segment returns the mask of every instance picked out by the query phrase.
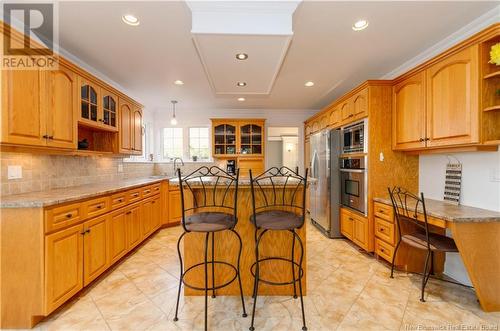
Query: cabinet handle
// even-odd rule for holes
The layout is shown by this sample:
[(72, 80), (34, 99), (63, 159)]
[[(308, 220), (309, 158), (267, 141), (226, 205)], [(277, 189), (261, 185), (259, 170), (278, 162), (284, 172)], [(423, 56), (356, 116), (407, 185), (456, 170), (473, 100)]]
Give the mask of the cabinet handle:
[(425, 140), (425, 141), (429, 141), (431, 139), (426, 137)]
[(84, 232), (86, 233), (90, 233), (91, 231), (92, 230), (88, 229)]
[(54, 136), (48, 136), (49, 141), (50, 140), (53, 140), (54, 138)]
[(420, 142), (424, 142), (426, 140), (422, 138), (419, 139)]
[(117, 200), (119, 203), (123, 202), (123, 198), (122, 200), (121, 198)]
[(103, 206), (101, 205), (97, 205), (96, 208), (98, 209), (102, 209)]
[(46, 135), (41, 136), (45, 139), (49, 139), (49, 137), (50, 136)]
[(79, 233), (82, 235), (85, 235), (86, 231), (85, 230)]
[(129, 211), (125, 214), (128, 215), (132, 213), (133, 212)]
[(379, 209), (378, 212), (382, 214), (385, 214), (385, 211), (381, 209)]
[(140, 194), (136, 193), (131, 196), (135, 197), (139, 197), (137, 196)]
[(103, 119), (98, 119), (99, 122), (103, 122)]
[(383, 228), (379, 228), (380, 233), (381, 232), (384, 232), (384, 229)]
[(69, 214), (66, 214), (66, 218), (71, 218), (73, 215), (71, 213), (67, 213)]
[(385, 251), (382, 247), (381, 250), (380, 248), (381, 252), (385, 252)]
[(353, 221), (353, 218), (349, 217), (349, 220), (352, 221)]
[(145, 190), (144, 193), (148, 194), (152, 191), (149, 190)]

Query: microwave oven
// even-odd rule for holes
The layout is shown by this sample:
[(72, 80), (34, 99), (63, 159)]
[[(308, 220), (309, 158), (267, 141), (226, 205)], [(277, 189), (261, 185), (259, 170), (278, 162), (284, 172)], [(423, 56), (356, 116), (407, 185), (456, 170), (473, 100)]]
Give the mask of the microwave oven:
[(359, 153), (367, 153), (367, 123), (365, 119), (361, 121), (341, 128), (341, 142), (342, 154)]

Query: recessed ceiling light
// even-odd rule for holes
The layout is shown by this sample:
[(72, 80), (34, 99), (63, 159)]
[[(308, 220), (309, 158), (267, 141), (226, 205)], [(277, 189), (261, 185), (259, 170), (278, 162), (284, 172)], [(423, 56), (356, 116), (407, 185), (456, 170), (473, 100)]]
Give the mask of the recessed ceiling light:
[(174, 83), (176, 85), (184, 85), (184, 82), (181, 80), (175, 80)]
[(134, 26), (138, 26), (140, 23), (139, 19), (135, 16), (130, 14), (127, 14), (122, 16), (122, 21), (127, 24), (130, 25)]
[(368, 27), (368, 21), (364, 20), (359, 20), (353, 24), (352, 29), (355, 31), (360, 31)]
[(241, 60), (246, 60), (248, 58), (248, 54), (244, 53), (240, 53), (236, 54), (236, 59)]
[(246, 100), (244, 99), (246, 98), (241, 97), (237, 99), (237, 100), (241, 102)]
[(246, 86), (248, 84), (245, 82), (237, 82), (237, 86), (242, 87)]
[(314, 82), (310, 81), (309, 81), (304, 84), (306, 87), (310, 87), (314, 86)]

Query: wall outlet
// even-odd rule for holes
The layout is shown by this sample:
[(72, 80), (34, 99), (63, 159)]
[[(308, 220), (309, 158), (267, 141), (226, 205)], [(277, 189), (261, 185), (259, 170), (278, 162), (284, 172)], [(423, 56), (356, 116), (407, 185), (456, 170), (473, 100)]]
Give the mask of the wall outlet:
[(118, 164), (118, 169), (117, 169), (119, 173), (122, 173), (123, 171), (123, 164)]
[(22, 177), (22, 167), (19, 165), (11, 165), (13, 166), (8, 166), (8, 179), (10, 180), (17, 179), (21, 179)]
[(384, 156), (383, 152), (380, 152), (379, 155), (379, 159), (382, 163), (384, 160)]

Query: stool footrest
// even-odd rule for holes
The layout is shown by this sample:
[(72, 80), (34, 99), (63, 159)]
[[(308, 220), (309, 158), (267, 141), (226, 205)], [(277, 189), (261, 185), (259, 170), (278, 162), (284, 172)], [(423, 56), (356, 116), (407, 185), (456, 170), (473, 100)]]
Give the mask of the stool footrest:
[(207, 261), (207, 266), (213, 263), (216, 264), (221, 264), (226, 265), (232, 268), (234, 272), (234, 275), (231, 280), (223, 284), (216, 286), (204, 288), (205, 287), (198, 287), (190, 284), (185, 281), (185, 277), (188, 272), (191, 271), (196, 268), (202, 266), (204, 266), (205, 262), (198, 263), (186, 269), (182, 275), (182, 283), (186, 286), (192, 289), (197, 290), (203, 291), (208, 290), (216, 290), (225, 287), (229, 285), (237, 278), (238, 274), (237, 268), (231, 264), (227, 262), (223, 261)]
[[(268, 280), (263, 279), (259, 276), (259, 282), (262, 282), (271, 285), (275, 285), (279, 286), (284, 285), (290, 285), (300, 281), (304, 275), (304, 271), (302, 267), (296, 262), (290, 259), (285, 258), (281, 257), (266, 257), (268, 258), (263, 258), (258, 260), (259, 263), (272, 260), (277, 260), (284, 261), (289, 263), (293, 263), (294, 266), (297, 266), (298, 270), (298, 277), (294, 279), (289, 282), (276, 282)], [(250, 270), (251, 273), (254, 278), (256, 277), (254, 268), (255, 269), (257, 262), (254, 262), (251, 267)]]

